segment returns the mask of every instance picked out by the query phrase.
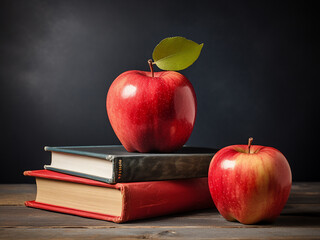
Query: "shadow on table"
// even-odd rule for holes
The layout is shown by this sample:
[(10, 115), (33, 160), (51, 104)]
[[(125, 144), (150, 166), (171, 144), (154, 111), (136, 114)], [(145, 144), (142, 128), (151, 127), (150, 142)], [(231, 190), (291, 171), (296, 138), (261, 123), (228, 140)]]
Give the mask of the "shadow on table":
[(320, 210), (318, 204), (312, 205), (314, 204), (289, 204), (291, 205), (286, 205), (286, 206), (281, 214), (274, 224), (278, 226), (296, 226), (294, 227), (301, 226), (316, 227), (320, 227)]

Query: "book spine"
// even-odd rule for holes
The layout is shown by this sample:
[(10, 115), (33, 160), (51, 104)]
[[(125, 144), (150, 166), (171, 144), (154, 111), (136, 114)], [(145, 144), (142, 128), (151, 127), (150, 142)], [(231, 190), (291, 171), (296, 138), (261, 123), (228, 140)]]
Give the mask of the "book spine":
[(143, 182), (136, 183), (129, 185), (124, 184), (122, 187), (123, 197), (124, 195), (123, 204), (122, 215), (119, 220), (122, 222), (153, 217), (170, 214), (214, 207), (209, 190), (207, 178), (196, 178), (194, 179), (177, 180), (167, 181)]
[(194, 157), (192, 156), (167, 156), (162, 158), (149, 156), (143, 157), (126, 157), (120, 158), (118, 157), (114, 158), (114, 183), (129, 182), (154, 181), (174, 179), (197, 178), (204, 177), (208, 177), (208, 171), (212, 156), (208, 155)]
[(124, 180), (123, 179), (123, 165), (122, 167), (123, 162), (122, 158), (116, 157), (114, 158), (113, 159), (113, 176), (111, 181), (112, 183), (116, 183), (126, 181)]

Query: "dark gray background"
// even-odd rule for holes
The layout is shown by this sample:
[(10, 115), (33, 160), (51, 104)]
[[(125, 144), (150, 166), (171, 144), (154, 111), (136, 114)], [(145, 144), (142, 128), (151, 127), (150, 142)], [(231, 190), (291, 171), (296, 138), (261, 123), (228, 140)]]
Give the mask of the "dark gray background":
[(319, 119), (319, 108), (316, 93), (319, 67), (316, 61), (319, 40), (315, 37), (318, 32), (318, 18), (315, 6), (309, 1), (176, 1), (172, 0), (150, 1), (11, 1), (0, 1), (0, 68), (1, 90), (1, 157), (2, 171), (0, 179), (4, 183), (29, 182), (34, 181), (22, 175), (23, 170), (39, 169), (50, 162), (50, 154), (43, 150), (43, 146), (119, 144), (106, 116), (105, 101), (108, 88), (114, 79), (122, 72), (135, 69), (148, 70), (147, 60), (151, 57), (153, 49), (161, 39), (171, 36), (183, 36), (205, 45), (199, 58), (189, 69), (182, 71), (194, 85), (198, 101), (198, 110), (195, 128), (187, 144), (196, 146), (221, 147), (234, 144), (246, 144), (249, 136), (255, 137), (254, 143), (278, 148), (287, 157), (292, 169), (294, 181), (320, 180), (317, 151), (317, 134)]

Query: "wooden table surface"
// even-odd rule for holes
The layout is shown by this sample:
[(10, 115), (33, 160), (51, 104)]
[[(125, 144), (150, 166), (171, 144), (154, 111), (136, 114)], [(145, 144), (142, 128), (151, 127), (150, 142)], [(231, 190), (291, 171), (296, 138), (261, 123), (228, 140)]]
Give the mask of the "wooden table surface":
[(320, 239), (320, 183), (294, 183), (292, 189), (288, 202), (283, 211), (275, 223), (271, 224), (245, 225), (235, 222), (228, 222), (222, 218), (216, 209), (203, 210), (148, 219), (119, 224), (98, 220), (90, 219), (25, 207), (23, 204), (25, 200), (32, 200), (35, 198), (36, 188), (34, 184), (8, 184), (0, 185), (0, 239)]

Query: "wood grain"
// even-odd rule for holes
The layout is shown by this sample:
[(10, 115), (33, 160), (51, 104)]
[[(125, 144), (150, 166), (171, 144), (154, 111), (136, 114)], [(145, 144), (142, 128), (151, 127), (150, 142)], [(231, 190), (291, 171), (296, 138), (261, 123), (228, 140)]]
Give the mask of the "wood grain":
[(26, 200), (31, 200), (35, 198), (36, 188), (34, 184), (26, 184), (0, 185), (0, 239), (87, 239), (200, 239), (320, 239), (320, 183), (295, 183), (292, 188), (291, 194), (287, 204), (279, 217), (274, 223), (269, 224), (244, 225), (237, 222), (228, 222), (220, 215), (216, 209), (210, 209), (166, 216), (129, 222), (129, 223), (118, 224), (92, 219), (24, 207), (22, 203)]
[(36, 195), (36, 185), (34, 184), (1, 184), (0, 187), (0, 206), (24, 206), (24, 202), (28, 200), (34, 200)]
[(121, 229), (121, 231), (115, 228), (103, 229), (78, 229), (74, 228), (56, 229), (0, 229), (0, 239), (50, 239), (58, 239), (62, 240), (77, 239), (94, 239), (96, 240), (109, 239), (188, 239), (249, 239), (253, 240), (264, 239), (280, 239), (284, 240), (288, 239), (299, 240), (303, 239), (314, 240), (319, 240), (320, 233), (319, 229), (301, 228), (293, 230), (294, 234), (288, 235), (288, 228), (279, 228), (275, 229), (271, 228), (267, 229), (261, 228), (247, 230), (249, 229), (243, 229), (231, 228), (227, 229), (215, 228), (202, 228), (198, 229), (190, 228), (164, 228), (158, 229), (146, 228), (140, 227), (142, 228), (135, 228)]

